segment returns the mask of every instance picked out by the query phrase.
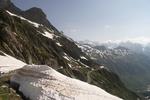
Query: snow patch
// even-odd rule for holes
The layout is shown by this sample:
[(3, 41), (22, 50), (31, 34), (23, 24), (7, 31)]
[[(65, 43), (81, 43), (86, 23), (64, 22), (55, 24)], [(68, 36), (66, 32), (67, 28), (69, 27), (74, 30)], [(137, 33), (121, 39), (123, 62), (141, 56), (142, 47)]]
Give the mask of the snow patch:
[(6, 11), (9, 15), (17, 17), (28, 22), (33, 25), (37, 28), (41, 25), (35, 22), (33, 22), (21, 16), (19, 16), (8, 11)]
[(0, 55), (0, 73), (7, 73), (14, 70), (21, 68), (25, 65), (27, 65), (25, 63), (15, 58), (4, 53), (6, 55), (4, 56)]
[(64, 52), (63, 54), (66, 56), (68, 55)]
[(65, 56), (63, 56), (66, 60), (70, 61), (69, 57)]
[(82, 59), (88, 60), (86, 57), (82, 56), (79, 57)]
[(64, 52), (63, 55), (64, 53), (63, 58), (64, 58), (69, 61), (71, 60), (69, 56)]
[(72, 65), (70, 64), (67, 65), (71, 68), (72, 68)]
[(63, 66), (59, 67), (62, 69), (63, 69)]
[(102, 69), (106, 68), (104, 66), (100, 66), (101, 70)]
[(18, 70), (18, 73), (11, 78), (11, 82), (14, 82), (19, 84), (20, 85), (19, 89), (25, 96), (30, 98), (32, 100), (93, 100), (121, 100), (121, 99), (108, 93), (102, 89), (96, 86), (80, 81), (76, 79), (73, 79), (62, 74), (56, 71), (48, 66), (43, 65), (37, 65), (31, 66), (33, 65), (28, 65), (22, 68), (23, 69)]
[(44, 33), (46, 34), (43, 34), (44, 36), (49, 38), (52, 39), (53, 39), (54, 36), (55, 35), (50, 33), (46, 31)]
[(77, 61), (79, 62), (84, 66), (87, 68), (88, 68), (90, 67), (86, 65), (80, 61), (80, 59)]
[(61, 47), (62, 46), (58, 41), (56, 44)]

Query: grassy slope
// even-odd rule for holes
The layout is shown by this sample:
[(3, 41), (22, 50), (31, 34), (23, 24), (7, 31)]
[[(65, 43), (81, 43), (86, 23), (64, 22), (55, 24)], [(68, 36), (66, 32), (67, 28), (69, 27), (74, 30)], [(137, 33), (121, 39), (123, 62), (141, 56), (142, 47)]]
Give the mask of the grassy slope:
[[(132, 92), (125, 87), (123, 83), (122, 83), (117, 75), (113, 73), (108, 71), (105, 69), (96, 69), (92, 70), (89, 68), (81, 68), (79, 69), (73, 70), (73, 73), (75, 77), (76, 75), (75, 79), (76, 78), (89, 83), (97, 86), (100, 87), (105, 90), (109, 93), (110, 93), (124, 99), (125, 100), (137, 100), (137, 97), (141, 98), (133, 92)], [(64, 70), (59, 71), (64, 74), (66, 74)]]
[(9, 84), (9, 78), (10, 80), (11, 73), (8, 74), (4, 76), (0, 76), (0, 100), (22, 100), (20, 96), (15, 92), (15, 89), (14, 91), (11, 87), (10, 89), (8, 82)]

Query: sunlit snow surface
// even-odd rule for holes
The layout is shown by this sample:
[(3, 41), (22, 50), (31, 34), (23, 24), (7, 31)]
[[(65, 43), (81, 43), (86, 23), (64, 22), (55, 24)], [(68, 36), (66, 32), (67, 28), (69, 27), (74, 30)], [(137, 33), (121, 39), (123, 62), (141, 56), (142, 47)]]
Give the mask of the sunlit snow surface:
[(12, 77), (11, 82), (19, 83), (18, 84), (20, 85), (19, 89), (25, 96), (30, 98), (32, 100), (121, 100), (121, 99), (112, 95), (97, 87), (84, 82), (80, 81), (76, 79), (73, 79), (61, 74), (48, 66), (44, 65), (28, 65), (18, 70), (18, 72)]
[(49, 38), (52, 39), (53, 39), (54, 36), (55, 35), (50, 33), (46, 31), (44, 33), (46, 34), (43, 34), (44, 36)]
[(58, 41), (56, 44), (61, 47), (62, 46)]
[(16, 59), (16, 58), (10, 56), (4, 53), (6, 55), (0, 55), (0, 73), (6, 73), (20, 68), (24, 66), (25, 65), (27, 65), (25, 63), (21, 61)]

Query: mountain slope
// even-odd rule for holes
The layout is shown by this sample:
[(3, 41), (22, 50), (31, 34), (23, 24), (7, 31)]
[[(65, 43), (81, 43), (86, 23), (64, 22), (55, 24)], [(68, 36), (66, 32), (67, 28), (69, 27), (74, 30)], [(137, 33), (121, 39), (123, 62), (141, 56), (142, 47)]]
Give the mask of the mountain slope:
[(150, 83), (150, 66), (149, 68), (150, 57), (147, 55), (145, 55), (146, 51), (145, 53), (141, 52), (140, 53), (138, 48), (136, 51), (133, 49), (132, 49), (133, 47), (137, 47), (137, 45), (133, 46), (132, 47), (132, 48), (127, 48), (127, 46), (118, 45), (118, 47), (110, 49), (106, 46), (97, 45), (93, 45), (86, 43), (83, 44), (78, 47), (81, 47), (83, 51), (87, 53), (94, 61), (100, 64), (105, 66), (118, 75), (125, 84), (129, 88), (135, 91), (143, 91), (147, 90), (147, 87)]
[[(96, 85), (110, 93), (126, 100), (135, 100), (140, 97), (139, 96), (127, 89), (116, 75), (112, 73), (105, 69), (102, 69), (100, 65), (91, 60), (89, 56), (88, 56), (79, 48), (78, 47), (75, 42), (64, 35), (58, 31), (55, 27), (51, 26), (47, 27), (43, 24), (38, 24), (37, 22), (33, 22), (32, 20), (25, 19), (25, 18), (19, 15), (14, 14), (9, 11), (4, 10), (0, 10), (0, 50), (5, 53), (28, 64), (48, 65), (55, 69), (56, 70), (72, 78), (80, 79), (81, 80)], [(104, 82), (104, 84), (99, 82), (102, 81)], [(109, 86), (110, 88), (107, 87)]]

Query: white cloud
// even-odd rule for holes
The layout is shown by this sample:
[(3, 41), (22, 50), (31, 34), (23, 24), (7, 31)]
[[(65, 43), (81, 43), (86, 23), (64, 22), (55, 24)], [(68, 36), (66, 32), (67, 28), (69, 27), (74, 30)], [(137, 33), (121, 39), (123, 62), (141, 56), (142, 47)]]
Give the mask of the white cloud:
[(126, 40), (131, 41), (134, 43), (139, 43), (145, 45), (149, 43), (150, 43), (150, 38), (146, 37), (136, 37), (138, 38), (128, 39)]
[(144, 45), (146, 45), (150, 43), (150, 38), (146, 37), (138, 37), (134, 38), (127, 38), (120, 40), (110, 40), (103, 42), (106, 43), (114, 43), (118, 44), (122, 42), (129, 42), (136, 43)]

